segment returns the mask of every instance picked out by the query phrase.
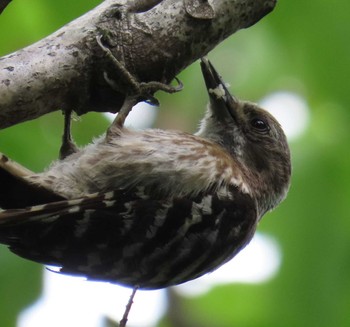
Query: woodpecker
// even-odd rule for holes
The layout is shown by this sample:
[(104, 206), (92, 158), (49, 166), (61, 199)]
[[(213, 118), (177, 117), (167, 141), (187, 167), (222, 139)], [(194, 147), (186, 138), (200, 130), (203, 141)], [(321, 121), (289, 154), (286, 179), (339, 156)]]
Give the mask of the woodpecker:
[(3, 182), (0, 187), (0, 205), (4, 209), (0, 214), (0, 243), (6, 244), (12, 252), (20, 256), (46, 265), (59, 267), (59, 272), (144, 289), (157, 289), (179, 284), (194, 279), (214, 270), (231, 259), (250, 242), (255, 232), (258, 223), (265, 213), (275, 208), (285, 198), (289, 188), (291, 172), (290, 153), (284, 132), (273, 116), (253, 103), (238, 100), (230, 94), (224, 82), (208, 59), (203, 58), (200, 63), (210, 101), (198, 132), (194, 135), (178, 131), (151, 129), (140, 131), (129, 130), (120, 124), (112, 124), (107, 133), (89, 145), (52, 164), (47, 170), (41, 173), (30, 173), (4, 156), (0, 160), (0, 179), (14, 186), (11, 190)]

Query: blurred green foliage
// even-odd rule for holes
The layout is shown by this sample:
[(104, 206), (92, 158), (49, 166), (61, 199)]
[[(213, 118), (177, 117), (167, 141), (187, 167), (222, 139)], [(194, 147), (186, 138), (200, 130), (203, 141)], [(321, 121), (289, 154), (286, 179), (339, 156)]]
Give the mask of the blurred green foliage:
[[(285, 90), (294, 92), (305, 98), (311, 110), (311, 122), (305, 134), (291, 144), (294, 170), (292, 186), (288, 198), (278, 209), (264, 218), (258, 229), (277, 238), (283, 251), (282, 266), (277, 276), (267, 283), (254, 285), (228, 285), (218, 287), (203, 297), (183, 300), (194, 326), (287, 327), (309, 327), (350, 326), (349, 306), (350, 302), (350, 161), (349, 146), (350, 96), (349, 87), (350, 65), (349, 21), (350, 1), (284, 1), (280, 0), (274, 11), (255, 26), (235, 34), (216, 48), (209, 56), (238, 97), (256, 101), (271, 92)], [(35, 42), (101, 2), (94, 0), (76, 1), (38, 0), (24, 1), (14, 0), (0, 17), (0, 56)], [(59, 112), (0, 131), (0, 150), (31, 169), (39, 171), (57, 157), (62, 127), (62, 115)], [(16, 315), (40, 294), (40, 266), (13, 256), (5, 247), (0, 247), (0, 325), (6, 327), (15, 326)], [(157, 121), (157, 126), (194, 131), (207, 100), (197, 62), (179, 75), (185, 86), (184, 91), (174, 95), (158, 94), (162, 104)], [(73, 132), (79, 144), (88, 143), (91, 138), (103, 132), (108, 123), (100, 114), (87, 114), (74, 124)], [(165, 317), (161, 326), (171, 326)]]

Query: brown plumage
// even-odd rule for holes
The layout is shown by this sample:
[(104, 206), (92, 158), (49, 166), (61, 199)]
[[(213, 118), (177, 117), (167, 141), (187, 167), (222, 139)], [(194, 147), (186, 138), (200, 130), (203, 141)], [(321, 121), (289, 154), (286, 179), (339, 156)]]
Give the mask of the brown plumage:
[[(58, 199), (33, 201), (37, 206), (22, 208), (20, 201), (14, 206), (13, 198), (20, 189), (0, 200), (0, 205), (8, 210), (0, 212), (0, 242), (7, 244), (14, 253), (37, 262), (61, 267), (61, 272), (148, 289), (162, 288), (191, 280), (217, 268), (238, 253), (252, 238), (258, 222), (266, 212), (276, 207), (288, 192), (291, 171), (289, 150), (285, 136), (279, 124), (270, 114), (251, 103), (240, 101), (231, 96), (221, 79), (209, 61), (203, 58), (201, 65), (210, 100), (206, 114), (197, 133), (193, 135), (181, 132), (152, 129), (141, 131), (134, 131), (118, 126), (110, 129), (107, 135), (68, 157), (55, 163), (45, 172), (38, 174), (28, 173), (16, 178), (30, 190), (32, 197), (38, 189), (46, 191)], [(6, 164), (1, 170), (7, 171)]]

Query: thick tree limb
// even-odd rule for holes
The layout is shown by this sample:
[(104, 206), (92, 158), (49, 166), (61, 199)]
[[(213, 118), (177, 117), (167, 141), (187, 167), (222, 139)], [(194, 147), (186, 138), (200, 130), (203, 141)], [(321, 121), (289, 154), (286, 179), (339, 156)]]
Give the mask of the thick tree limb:
[[(0, 58), (0, 128), (5, 128), (23, 121), (33, 119), (49, 112), (60, 109), (65, 110), (73, 109), (81, 114), (91, 111), (105, 111), (118, 112), (126, 94), (134, 92), (134, 87), (116, 67), (97, 42), (98, 35), (103, 43), (126, 69), (140, 82), (156, 81), (168, 84), (179, 72), (212, 49), (220, 42), (239, 29), (248, 27), (255, 23), (274, 8), (275, 0), (107, 0), (83, 16), (68, 24), (53, 34), (30, 46), (4, 57)], [(111, 88), (110, 80), (114, 81)]]

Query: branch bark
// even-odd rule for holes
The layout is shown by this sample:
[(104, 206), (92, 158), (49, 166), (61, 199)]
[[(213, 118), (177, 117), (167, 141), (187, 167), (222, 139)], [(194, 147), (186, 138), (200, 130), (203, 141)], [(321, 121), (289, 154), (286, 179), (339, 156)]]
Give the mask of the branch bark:
[[(157, 81), (168, 84), (177, 74), (197, 59), (206, 54), (223, 40), (238, 30), (253, 25), (274, 8), (276, 0), (105, 0), (102, 4), (79, 18), (66, 25), (56, 32), (34, 44), (4, 57), (0, 58), (0, 128), (5, 128), (23, 121), (33, 119), (55, 110), (75, 110), (79, 115), (91, 111), (104, 111), (117, 112), (122, 104), (126, 94), (131, 93), (130, 84), (123, 74), (118, 73), (115, 66), (98, 44), (96, 38), (100, 36), (105, 44), (122, 65), (140, 82)], [(105, 74), (116, 83), (113, 89), (106, 80)]]

